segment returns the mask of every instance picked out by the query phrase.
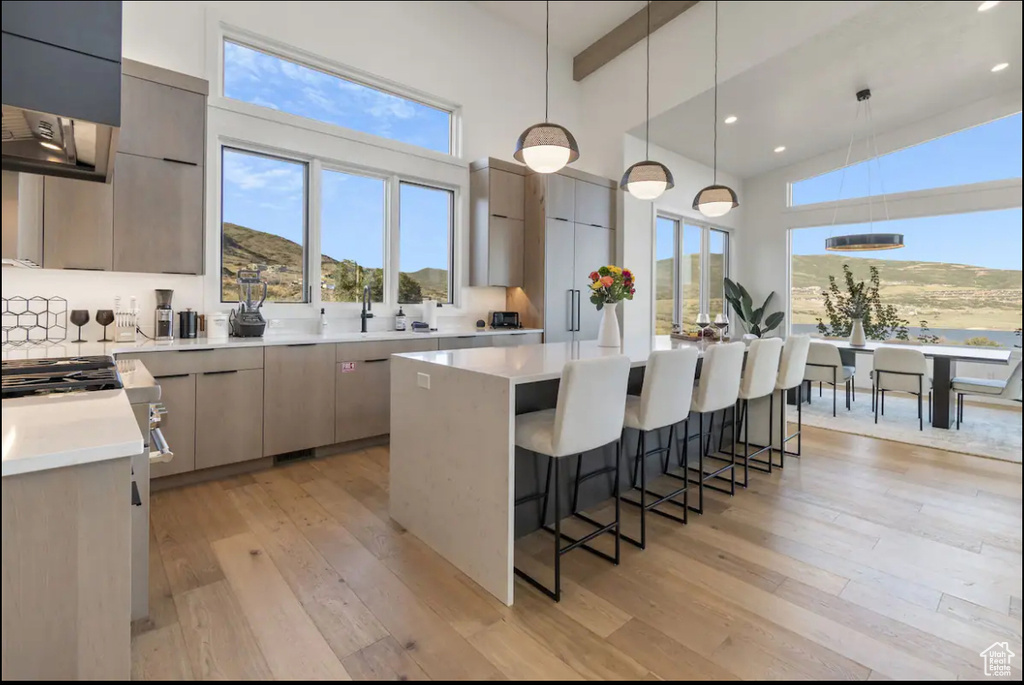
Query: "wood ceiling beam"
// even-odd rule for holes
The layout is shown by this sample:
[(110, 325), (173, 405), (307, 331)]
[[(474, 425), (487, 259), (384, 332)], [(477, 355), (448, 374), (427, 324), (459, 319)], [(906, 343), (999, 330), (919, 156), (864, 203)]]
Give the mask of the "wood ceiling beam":
[[(643, 8), (575, 56), (573, 62), (573, 76), (575, 81), (581, 81), (614, 59), (644, 38), (647, 33), (647, 9)], [(653, 33), (678, 16), (697, 4), (697, 0), (676, 1), (672, 0), (654, 0), (651, 4), (651, 32)]]

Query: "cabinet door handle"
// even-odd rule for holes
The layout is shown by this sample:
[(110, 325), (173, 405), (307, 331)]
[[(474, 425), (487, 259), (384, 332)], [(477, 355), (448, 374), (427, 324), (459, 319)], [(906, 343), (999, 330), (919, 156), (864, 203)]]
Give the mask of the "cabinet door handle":
[(285, 346), (295, 348), (300, 347), (309, 347), (314, 346), (318, 343), (297, 343), (295, 344), (289, 344)]
[(154, 380), (172, 379), (179, 378), (186, 378), (191, 374), (184, 373), (182, 374), (178, 374), (160, 375), (154, 376)]
[(575, 331), (577, 332), (581, 331), (581, 317), (580, 313), (581, 301), (581, 291), (577, 289), (575, 292), (576, 294), (576, 326)]
[(386, 358), (381, 358), (379, 359), (373, 359), (365, 360), (364, 364), (365, 363), (375, 363), (386, 362), (389, 360)]
[(592, 223), (589, 225), (593, 227), (604, 228), (602, 225), (594, 223)]
[(458, 339), (471, 339), (476, 337), (478, 336), (470, 335), (464, 335), (462, 336), (457, 336)]
[(569, 297), (567, 330), (571, 333), (574, 329), (575, 324), (574, 321), (574, 290), (570, 288), (567, 292)]
[(222, 375), (233, 374), (238, 373), (238, 370), (220, 370), (218, 371), (203, 372), (203, 375), (209, 376), (210, 375)]
[(183, 165), (197, 167), (198, 163), (166, 157), (162, 157), (163, 161)]
[(183, 271), (165, 270), (160, 272), (160, 273), (172, 275), (198, 275), (197, 272), (191, 271)]
[(569, 220), (570, 219), (559, 217), (551, 217), (554, 219), (560, 221), (568, 222)]
[(69, 266), (65, 265), (63, 268), (66, 270), (94, 271), (105, 271), (106, 269), (102, 267), (83, 267)]
[(201, 348), (188, 348), (184, 349), (180, 349), (176, 352), (185, 353), (204, 352), (209, 350)]
[(491, 215), (497, 218), (508, 219), (508, 216), (506, 215), (494, 213)]

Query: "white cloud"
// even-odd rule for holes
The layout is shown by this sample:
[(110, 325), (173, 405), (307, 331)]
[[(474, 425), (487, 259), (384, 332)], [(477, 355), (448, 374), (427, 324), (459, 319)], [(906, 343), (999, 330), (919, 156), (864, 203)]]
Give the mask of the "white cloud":
[(304, 184), (303, 168), (297, 164), (258, 158), (234, 152), (228, 152), (224, 155), (223, 172), (225, 184), (243, 191), (254, 190), (263, 190), (287, 196), (301, 196)]

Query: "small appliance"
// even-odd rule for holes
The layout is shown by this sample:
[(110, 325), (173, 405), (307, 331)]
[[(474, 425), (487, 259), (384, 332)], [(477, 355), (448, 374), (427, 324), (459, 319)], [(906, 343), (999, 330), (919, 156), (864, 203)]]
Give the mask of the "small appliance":
[(170, 289), (155, 289), (157, 306), (155, 312), (155, 338), (158, 340), (172, 340), (174, 336), (173, 333), (173, 312), (171, 304), (174, 290)]
[(239, 285), (239, 305), (237, 309), (232, 310), (229, 317), (232, 337), (261, 337), (264, 333), (267, 323), (260, 310), (267, 296), (267, 283), (262, 279), (260, 270), (238, 270), (237, 281)]
[(0, 395), (4, 399), (43, 395), (75, 393), (91, 391), (121, 389), (123, 385), (113, 360), (106, 356), (82, 356), (78, 357), (12, 360), (2, 361), (2, 389)]
[(198, 337), (199, 319), (197, 312), (191, 309), (178, 312), (179, 326), (179, 338), (184, 339), (194, 339)]
[(522, 328), (519, 313), (512, 311), (493, 311), (491, 317), (491, 322), (490, 327), (493, 329), (515, 329)]

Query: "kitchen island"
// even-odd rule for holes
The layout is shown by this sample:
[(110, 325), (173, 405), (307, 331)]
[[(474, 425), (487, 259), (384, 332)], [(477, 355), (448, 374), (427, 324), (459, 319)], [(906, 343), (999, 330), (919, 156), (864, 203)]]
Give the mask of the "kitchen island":
[[(541, 512), (533, 504), (514, 509), (514, 498), (537, 491), (542, 481), (537, 460), (514, 446), (515, 415), (555, 406), (559, 379), (567, 361), (625, 353), (631, 359), (630, 393), (639, 394), (644, 367), (652, 351), (701, 345), (659, 336), (625, 341), (621, 350), (598, 347), (595, 341), (527, 345), (510, 348), (491, 348), (400, 354), (392, 358), (391, 387), (390, 516), (507, 605), (513, 602), (513, 543), (517, 537), (539, 528)], [(612, 485), (599, 477), (581, 485), (580, 502), (583, 509), (611, 497)], [(756, 423), (767, 425), (768, 412), (751, 402), (751, 443), (755, 443)], [(614, 450), (608, 446), (602, 456), (608, 465), (614, 464)], [(598, 468), (594, 456), (587, 456), (591, 468)]]

